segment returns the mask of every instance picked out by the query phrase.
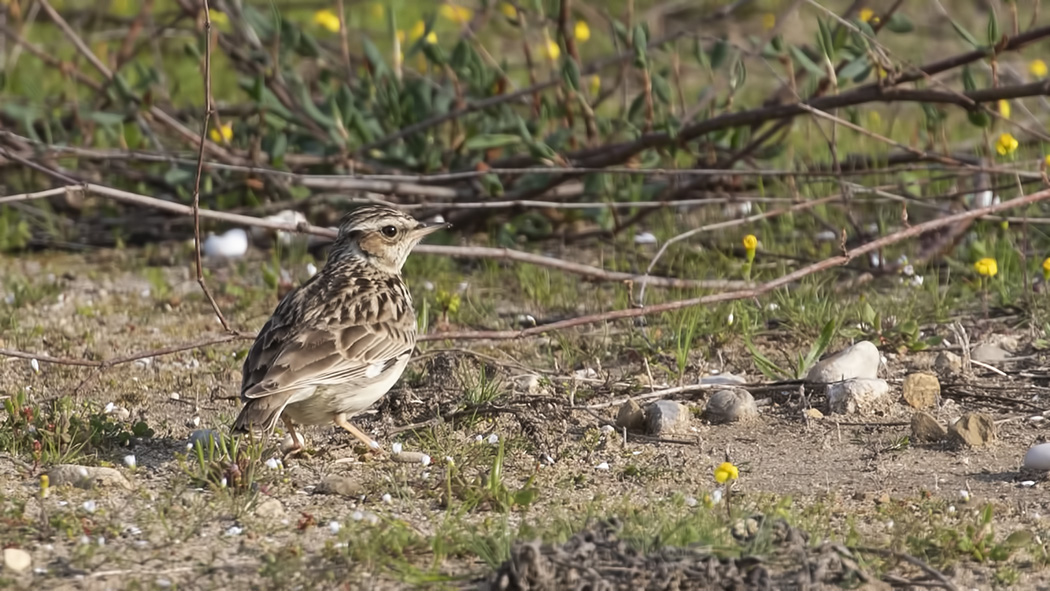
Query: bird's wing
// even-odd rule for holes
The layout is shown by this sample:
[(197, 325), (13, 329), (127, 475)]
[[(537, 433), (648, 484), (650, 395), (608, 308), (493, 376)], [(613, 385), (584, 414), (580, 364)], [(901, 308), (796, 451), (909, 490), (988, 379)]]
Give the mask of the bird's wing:
[(281, 338), (279, 327), (270, 330), (276, 334), (260, 335), (245, 364), (242, 398), (249, 399), (293, 391), (303, 388), (372, 380), (384, 373), (401, 359), (410, 354), (414, 346), (414, 329), (405, 327), (399, 322), (376, 322), (337, 327), (305, 327)]

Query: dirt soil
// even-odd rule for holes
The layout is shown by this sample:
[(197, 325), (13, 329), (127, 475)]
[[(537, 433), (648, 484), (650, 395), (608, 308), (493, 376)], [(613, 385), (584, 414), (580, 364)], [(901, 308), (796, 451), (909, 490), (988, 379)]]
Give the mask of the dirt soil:
[[(966, 322), (972, 342), (995, 341), (1018, 356), (991, 371), (977, 366), (974, 375), (942, 375), (942, 404), (932, 412), (943, 425), (971, 410), (987, 413), (998, 422), (996, 440), (979, 449), (906, 441), (912, 411), (899, 402), (878, 415), (813, 417), (806, 408), (827, 409), (820, 388), (754, 388), (761, 418), (745, 424), (711, 425), (699, 418), (705, 392), (671, 396), (695, 412), (685, 433), (658, 439), (610, 430), (621, 400), (659, 388), (636, 383), (647, 371), (622, 326), (578, 336), (591, 356), (571, 367), (560, 366), (562, 342), (555, 338), (506, 343), (426, 343), (401, 384), (375, 410), (354, 420), (389, 450), (393, 442), (429, 456), (429, 465), (371, 457), (336, 427), (306, 429), (308, 453), (273, 468), (255, 465), (255, 483), (241, 493), (205, 486), (187, 445), (194, 430), (226, 430), (236, 414), (240, 358), (250, 341), (238, 340), (97, 369), (42, 362), (0, 357), (0, 399), (24, 392), (37, 404), (70, 395), (78, 412), (111, 413), (118, 424), (148, 423), (154, 434), (75, 457), (73, 463), (117, 467), (133, 487), (54, 488), (41, 499), (39, 475), (47, 470), (25, 454), (0, 452), (0, 505), (7, 528), (0, 527), (0, 545), (29, 551), (33, 567), (20, 575), (4, 570), (0, 586), (23, 589), (237, 589), (458, 587), (503, 589), (634, 588), (815, 589), (851, 584), (886, 585), (833, 541), (859, 539), (866, 547), (898, 542), (911, 521), (933, 520), (927, 503), (937, 503), (939, 517), (993, 503), (998, 537), (1020, 529), (1044, 536), (1049, 500), (1043, 483), (1018, 472), (1024, 452), (1046, 434), (1042, 400), (1050, 391), (1050, 366), (1029, 335), (1011, 329), (1007, 318)], [(222, 334), (185, 266), (147, 265), (147, 254), (133, 252), (93, 258), (90, 265), (74, 255), (27, 256), (0, 262), (8, 293), (18, 277), (21, 301), (0, 324), (0, 348), (97, 361)], [(783, 524), (760, 558), (721, 558), (708, 547), (640, 552), (622, 545), (616, 528), (595, 520), (648, 513), (693, 520), (716, 487), (711, 470), (728, 457), (742, 471), (732, 493), (740, 507), (782, 509), (800, 529)], [(259, 287), (258, 271), (249, 264), (218, 266), (210, 273), (220, 304), (235, 328), (255, 331), (277, 301), (273, 293), (254, 298), (228, 286)], [(763, 382), (742, 346), (727, 344), (717, 357), (697, 352), (686, 383), (713, 369)], [(882, 372), (897, 396), (907, 373), (932, 370), (935, 353), (904, 354), (886, 351)], [(963, 561), (946, 570), (958, 589), (1003, 588), (994, 564)], [(499, 491), (535, 491), (526, 508), (501, 512), (499, 494), (480, 494), (491, 481), (496, 442), (506, 443)], [(464, 392), (477, 391), (480, 374), (503, 388), (500, 397), (464, 411)], [(1022, 567), (1006, 588), (1050, 589), (1046, 570)], [(481, 275), (472, 277), (468, 300), (492, 298), (499, 287)], [(506, 294), (500, 312), (537, 312)], [(279, 458), (280, 433), (270, 440), (260, 460)], [(903, 579), (923, 576), (919, 567), (905, 565), (894, 571)], [(685, 584), (703, 572), (712, 575), (711, 586)], [(677, 385), (657, 371), (656, 383)], [(426, 277), (412, 276), (416, 292)]]

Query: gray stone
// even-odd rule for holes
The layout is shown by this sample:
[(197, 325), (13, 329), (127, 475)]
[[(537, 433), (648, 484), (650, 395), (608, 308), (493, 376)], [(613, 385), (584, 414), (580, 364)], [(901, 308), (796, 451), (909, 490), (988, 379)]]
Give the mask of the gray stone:
[(191, 448), (195, 448), (199, 442), (202, 449), (207, 450), (210, 446), (214, 445), (221, 439), (221, 435), (218, 431), (211, 429), (198, 429), (193, 431), (192, 431), (188, 439), (188, 442)]
[(861, 341), (815, 364), (807, 374), (806, 381), (828, 384), (841, 381), (855, 379), (873, 379), (877, 377), (878, 369), (881, 362), (881, 356), (877, 348), (873, 343), (866, 341)]
[(658, 437), (665, 437), (681, 433), (687, 428), (689, 421), (689, 410), (682, 405), (674, 401), (660, 400), (647, 405), (645, 410), (647, 434)]
[(131, 490), (132, 486), (120, 471), (106, 467), (95, 467), (67, 464), (54, 465), (48, 472), (49, 486), (60, 486), (67, 484), (80, 488), (88, 489), (96, 487), (119, 487)]
[(911, 430), (912, 436), (915, 440), (923, 442), (936, 442), (943, 441), (947, 436), (947, 431), (930, 413), (919, 411), (912, 417), (911, 426)]
[(3, 562), (5, 567), (17, 573), (22, 573), (27, 571), (30, 567), (32, 563), (31, 555), (27, 551), (17, 548), (7, 548), (3, 550)]
[(262, 518), (275, 519), (284, 515), (285, 511), (283, 506), (279, 500), (271, 497), (260, 502), (256, 507), (254, 511), (255, 515)]
[(886, 409), (890, 403), (889, 396), (889, 385), (886, 381), (879, 379), (853, 379), (832, 384), (827, 387), (827, 396), (830, 413), (845, 414), (867, 414)]
[(906, 404), (916, 409), (925, 409), (935, 407), (940, 397), (940, 385), (937, 377), (928, 373), (912, 373), (905, 378), (902, 387), (902, 397)]
[(705, 417), (714, 424), (728, 423), (755, 418), (759, 413), (753, 396), (747, 390), (722, 390), (713, 394), (705, 406)]
[(1009, 359), (1013, 356), (1007, 351), (996, 344), (980, 344), (972, 350), (970, 355), (973, 360), (985, 363), (992, 363), (1004, 361)]
[(646, 421), (645, 412), (637, 402), (632, 399), (622, 404), (617, 414), (615, 423), (618, 428), (624, 428), (632, 432), (641, 432), (645, 429)]
[(336, 475), (330, 475), (323, 480), (314, 490), (315, 493), (320, 494), (340, 495), (344, 497), (353, 498), (359, 497), (363, 493), (364, 489), (360, 483), (350, 478)]
[(934, 368), (943, 375), (955, 375), (961, 373), (963, 369), (963, 365), (962, 358), (957, 354), (947, 351), (941, 351), (938, 355), (934, 363)]
[(949, 437), (956, 444), (974, 447), (980, 447), (996, 440), (996, 427), (991, 417), (982, 413), (968, 413), (963, 416), (949, 428)]

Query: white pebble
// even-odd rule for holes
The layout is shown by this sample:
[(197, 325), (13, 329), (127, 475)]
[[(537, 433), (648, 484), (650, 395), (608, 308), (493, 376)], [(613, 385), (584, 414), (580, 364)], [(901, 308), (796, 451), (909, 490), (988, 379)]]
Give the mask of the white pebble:
[(275, 470), (280, 467), (280, 461), (275, 458), (270, 457), (264, 464), (269, 468)]
[(94, 513), (97, 509), (97, 505), (96, 501), (92, 500), (88, 500), (83, 503), (82, 507), (86, 512), (90, 513)]
[(31, 359), (30, 364), (32, 368), (35, 373), (40, 373), (40, 369), (38, 360), (34, 358), (35, 359)]
[(1036, 483), (1035, 481), (1031, 480), (1025, 480), (1020, 483), (1021, 486), (1026, 488), (1033, 487)]
[(427, 454), (423, 454), (421, 458), (421, 462), (423, 466), (427, 466), (430, 465), (431, 461), (431, 457)]
[(398, 454), (402, 453), (403, 447), (402, 443), (398, 442), (394, 442), (392, 445), (392, 453), (394, 454)]
[(969, 501), (970, 497), (970, 492), (964, 489), (959, 491), (959, 495), (960, 497), (964, 502)]
[(227, 537), (240, 535), (243, 531), (243, 528), (236, 526), (232, 526), (226, 530), (225, 534)]
[(234, 258), (243, 256), (247, 252), (248, 244), (248, 239), (247, 234), (242, 228), (234, 228), (221, 235), (209, 235), (202, 245), (202, 251), (205, 256), (212, 257), (223, 257)]
[(177, 392), (173, 392), (169, 395), (169, 399), (176, 401), (180, 400), (180, 394)]
[(98, 545), (100, 546), (104, 546), (105, 544), (105, 539), (103, 536), (99, 536), (97, 540)]
[(383, 502), (388, 503), (392, 503), (392, 498), (391, 494), (387, 493), (386, 493), (381, 496)]
[(1050, 443), (1043, 443), (1031, 446), (1026, 453), (1023, 460), (1023, 468), (1030, 470), (1042, 472), (1050, 471)]
[(634, 240), (635, 244), (643, 245), (648, 244), (657, 244), (657, 238), (652, 233), (648, 232), (642, 232), (635, 235)]
[(359, 511), (355, 511), (351, 514), (351, 518), (356, 521), (360, 521), (364, 519), (364, 515), (363, 512)]
[(112, 402), (110, 402), (105, 405), (104, 409), (104, 413), (109, 414), (113, 412), (116, 408), (116, 405)]
[(493, 433), (488, 438), (488, 443), (494, 445), (498, 443), (499, 439), (498, 435)]
[(695, 497), (689, 496), (684, 499), (685, 504), (689, 507), (696, 507), (698, 503), (697, 499)]
[(316, 274), (318, 270), (316, 266), (312, 263), (307, 263), (306, 267), (306, 271), (308, 275), (308, 277), (312, 277)]
[(722, 500), (723, 492), (721, 488), (713, 490), (711, 494), (711, 498), (712, 504), (718, 504)]
[(228, 483), (227, 478), (225, 477), (223, 477), (220, 482), (221, 489), (222, 488), (226, 488)]
[(136, 467), (137, 463), (135, 455), (128, 455), (124, 456), (123, 461), (125, 465), (131, 468)]
[(331, 521), (328, 525), (329, 530), (333, 535), (338, 534), (342, 527), (338, 521)]
[(596, 469), (601, 470), (609, 470), (610, 466), (608, 462), (602, 462), (596, 466)]

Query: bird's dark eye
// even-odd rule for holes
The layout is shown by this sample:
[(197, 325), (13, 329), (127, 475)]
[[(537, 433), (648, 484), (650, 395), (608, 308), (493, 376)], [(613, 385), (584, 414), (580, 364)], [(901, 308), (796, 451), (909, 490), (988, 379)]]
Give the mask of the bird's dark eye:
[(382, 232), (386, 237), (391, 238), (395, 237), (397, 235), (398, 231), (395, 226), (390, 225), (382, 228)]

